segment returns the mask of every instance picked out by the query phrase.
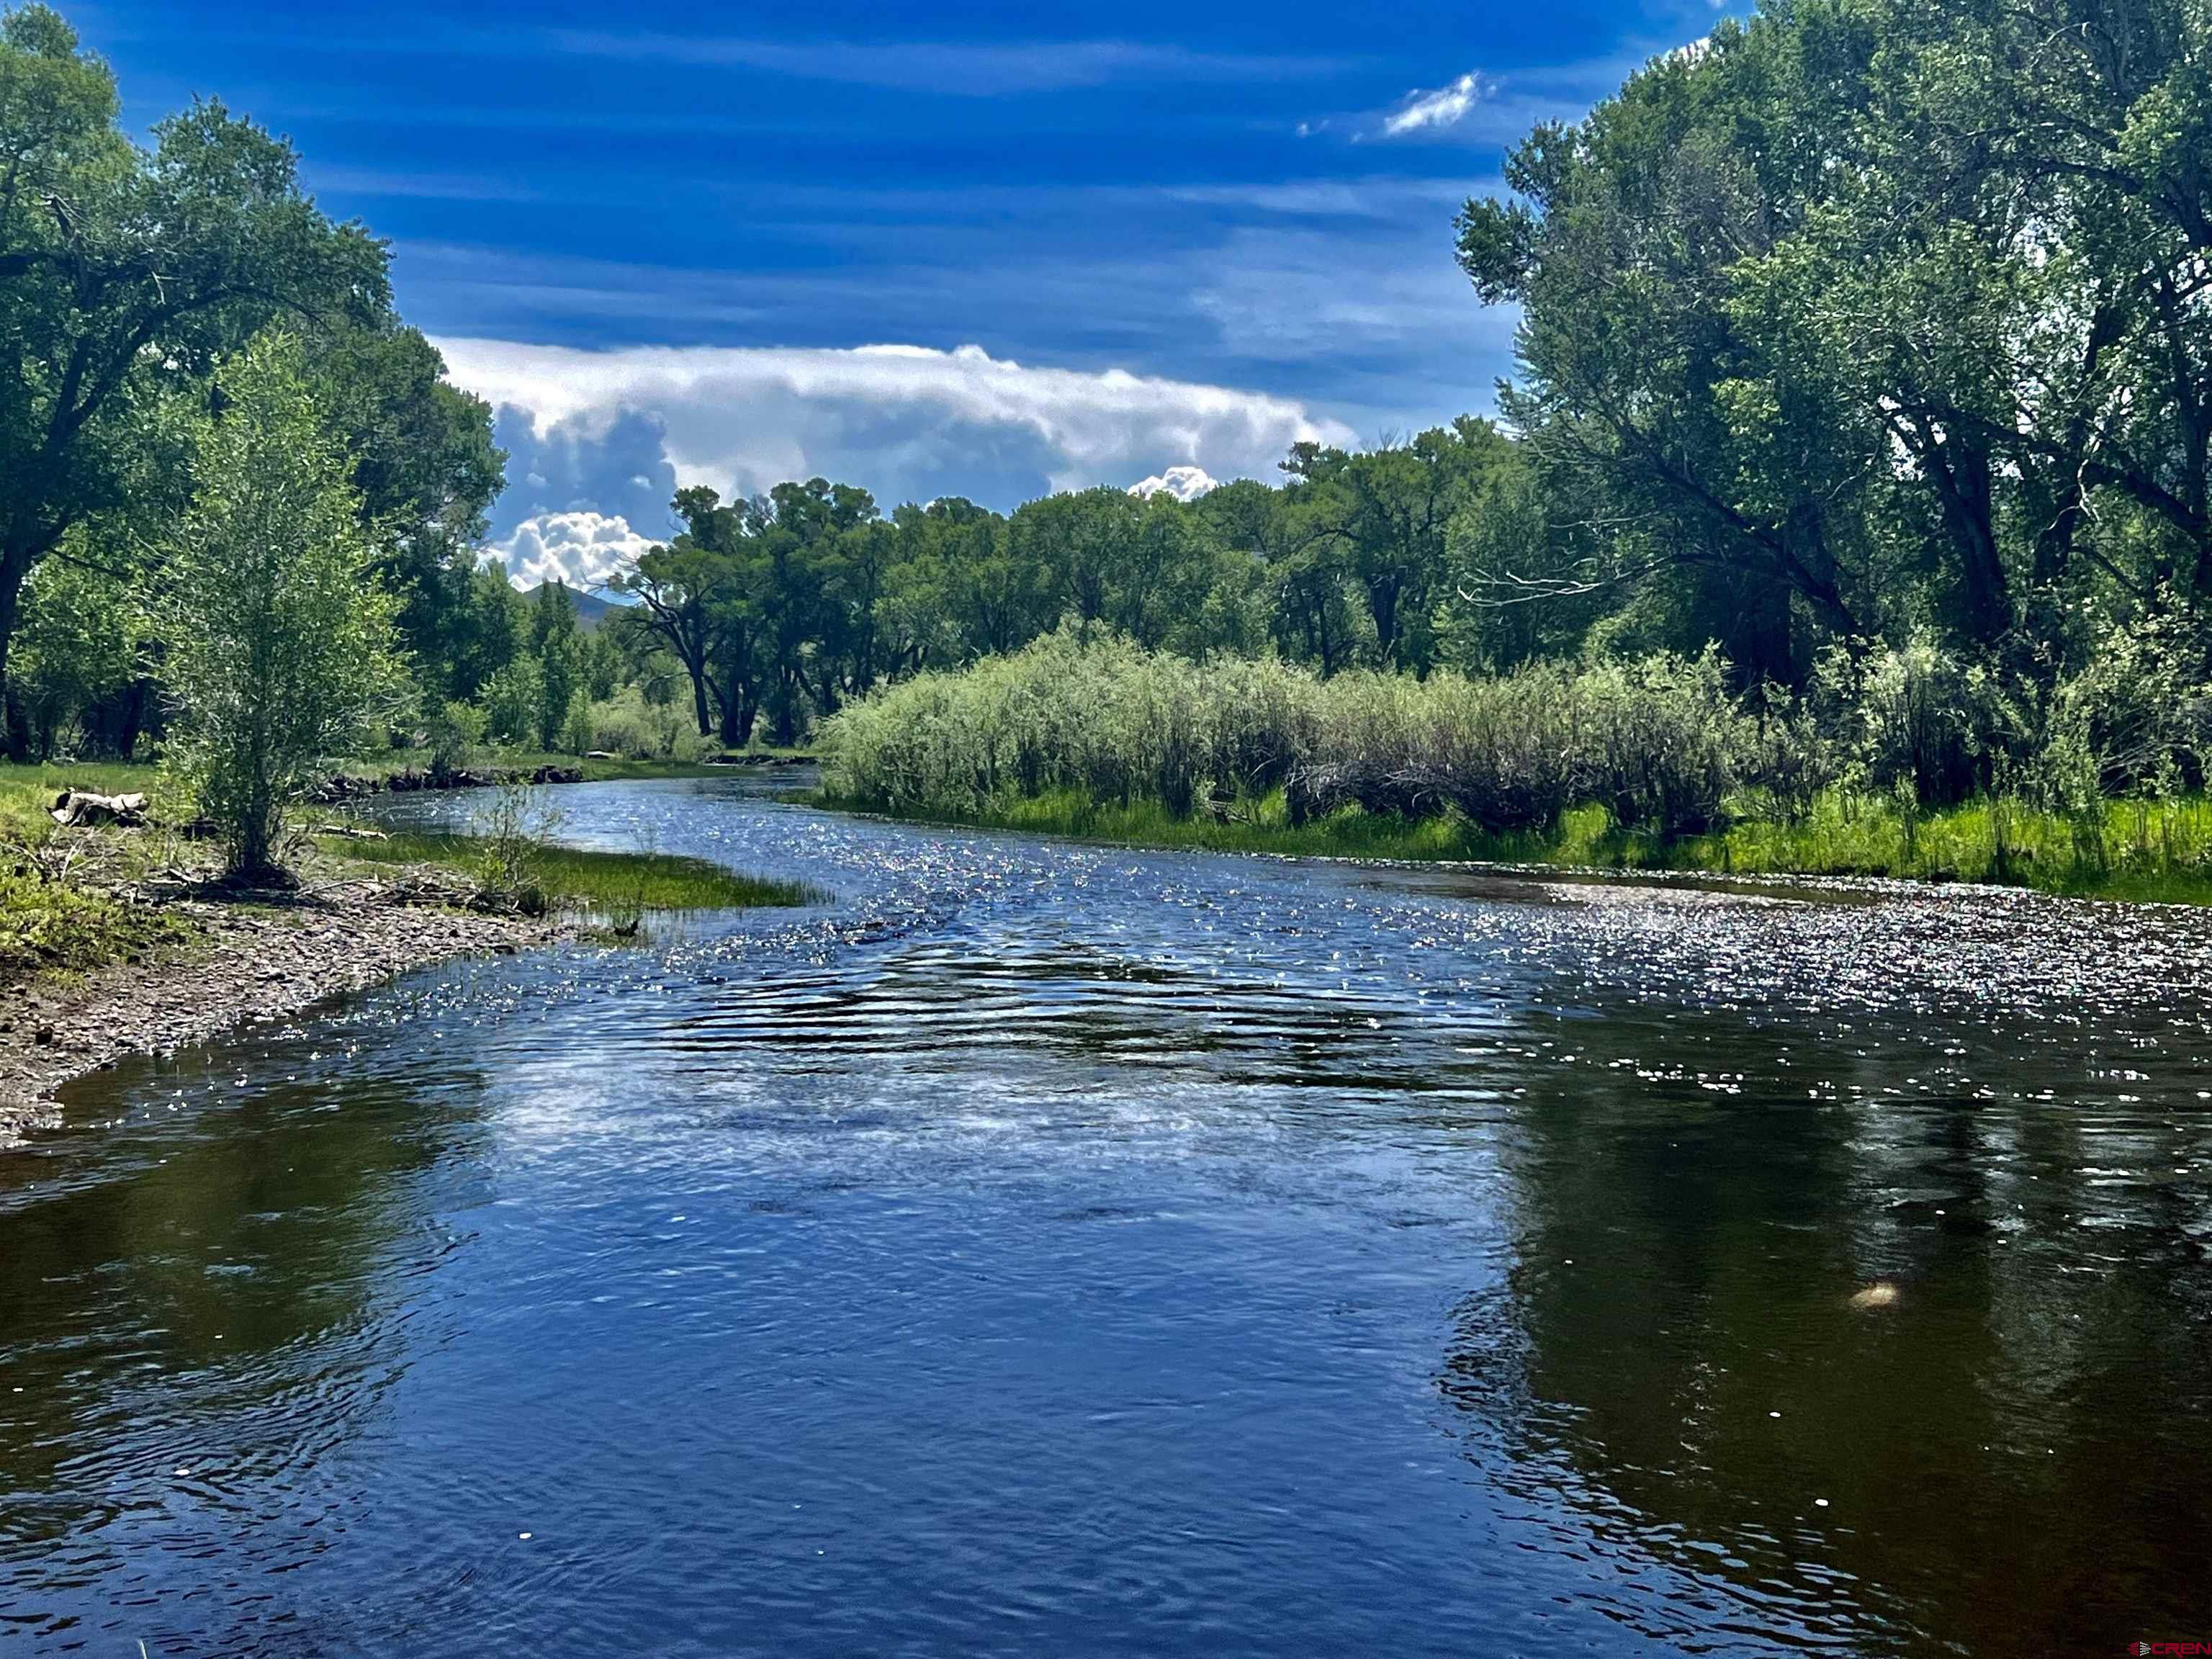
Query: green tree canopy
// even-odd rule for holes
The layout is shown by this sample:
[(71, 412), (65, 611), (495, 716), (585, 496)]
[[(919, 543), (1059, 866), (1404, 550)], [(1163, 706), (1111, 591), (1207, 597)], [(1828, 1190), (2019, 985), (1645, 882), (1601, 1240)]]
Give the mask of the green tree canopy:
[(1701, 46), (1656, 60), (1582, 122), (1540, 126), (1508, 161), (1511, 198), (1470, 203), (1459, 222), (1459, 255), (1482, 299), (1522, 304), (1521, 380), (1503, 397), (1553, 496), (1601, 529), (1601, 575), (1656, 577), (1686, 596), (1686, 614), (1751, 672), (1799, 681), (1821, 639), (1893, 636), (1933, 620), (1962, 643), (2047, 681), (2079, 643), (2067, 630), (2085, 592), (2128, 610), (2178, 591), (2196, 605), (2212, 597), (2212, 521), (2206, 518), (2212, 376), (2206, 233), (2212, 189), (2212, 24), (2194, 0), (2040, 0), (1996, 9), (1972, 0), (1771, 0), (1746, 25), (1724, 21)]
[[(184, 504), (191, 421), (207, 407), (215, 370), (272, 319), (283, 319), (316, 347), (331, 392), (327, 416), (342, 427), (362, 466), (368, 511), (390, 518), (396, 565), (434, 545), (439, 561), (475, 535), (498, 473), (485, 411), (434, 381), (434, 353), (392, 319), (384, 246), (357, 224), (333, 224), (301, 190), (291, 148), (210, 100), (161, 122), (149, 149), (123, 136), (113, 76), (52, 9), (33, 4), (0, 15), (0, 701), (7, 701), (8, 660), (29, 574), (82, 526), (99, 542), (140, 539)], [(9, 701), (9, 745), (20, 753), (25, 737), (20, 710)]]
[(349, 754), (398, 708), (404, 682), (395, 630), (397, 601), (376, 574), (346, 455), (315, 401), (305, 356), (295, 337), (273, 332), (258, 337), (219, 374), (223, 411), (196, 421), (192, 498), (169, 550), (157, 620), (168, 647), (163, 673), (173, 715), (172, 753), (220, 831), (234, 868), (257, 872), (274, 863), (286, 814), (325, 758)]

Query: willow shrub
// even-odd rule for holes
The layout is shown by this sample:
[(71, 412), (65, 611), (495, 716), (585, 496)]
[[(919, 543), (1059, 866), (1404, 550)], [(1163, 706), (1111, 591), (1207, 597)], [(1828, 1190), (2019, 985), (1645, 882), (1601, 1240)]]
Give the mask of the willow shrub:
[(1759, 729), (1727, 692), (1718, 659), (1662, 658), (1578, 668), (1539, 665), (1497, 678), (1352, 672), (1325, 680), (1280, 661), (1230, 659), (1203, 664), (1069, 629), (958, 672), (927, 674), (846, 708), (821, 732), (831, 795), (884, 810), (963, 817), (988, 812), (994, 804), (1072, 791), (1101, 804), (1156, 803), (1176, 817), (1188, 817), (1209, 800), (1285, 791), (1292, 818), (1301, 822), (1349, 806), (1412, 817), (1455, 811), (1487, 831), (1547, 828), (1578, 802), (1602, 802), (1622, 824), (1671, 834), (1705, 830), (1762, 752)]

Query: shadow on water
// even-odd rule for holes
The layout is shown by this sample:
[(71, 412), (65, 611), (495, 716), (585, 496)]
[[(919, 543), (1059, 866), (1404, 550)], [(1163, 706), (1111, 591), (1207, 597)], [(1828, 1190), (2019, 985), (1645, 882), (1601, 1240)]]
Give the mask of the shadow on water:
[[(247, 1046), (225, 1045), (128, 1063), (73, 1091), (113, 1117), (76, 1110), (66, 1129), (0, 1163), (0, 1626), (102, 1652), (170, 1632), (179, 1602), (220, 1597), (233, 1635), (255, 1626), (271, 1599), (263, 1586), (340, 1541), (352, 1501), (333, 1477), (401, 1366), (406, 1300), (458, 1242), (440, 1215), (470, 1189), (475, 1081), (461, 1071), (434, 1088), (396, 1088), (324, 1063), (331, 1040), (291, 1032)], [(314, 1620), (280, 1603), (275, 1625), (304, 1639)]]
[[(1513, 1270), (1461, 1304), (1440, 1386), (1483, 1477), (1539, 1504), (1571, 1500), (1552, 1525), (1556, 1547), (1591, 1563), (1591, 1587), (1631, 1629), (1695, 1646), (1717, 1626), (1860, 1652), (2115, 1651), (2139, 1636), (2187, 1632), (2203, 1616), (2203, 1562), (2212, 1559), (2212, 1276), (2202, 1184), (2212, 1131), (2196, 1100), (2057, 1100), (2095, 1068), (2081, 1053), (1990, 1067), (1984, 1086), (1921, 1086), (1973, 1033), (1860, 1024), (1839, 1037), (1692, 1015), (1668, 1021), (1668, 1046), (1723, 1050), (1733, 1073), (1726, 1092), (1625, 1065), (1535, 1082), (1518, 1104), (1502, 1164), (1512, 1193)], [(1607, 1035), (1628, 1048), (1648, 1011), (1622, 1010)], [(1849, 1097), (1814, 1101), (1808, 1080), (1858, 1079)], [(1655, 1562), (1695, 1575), (1688, 1586), (1651, 1571)]]

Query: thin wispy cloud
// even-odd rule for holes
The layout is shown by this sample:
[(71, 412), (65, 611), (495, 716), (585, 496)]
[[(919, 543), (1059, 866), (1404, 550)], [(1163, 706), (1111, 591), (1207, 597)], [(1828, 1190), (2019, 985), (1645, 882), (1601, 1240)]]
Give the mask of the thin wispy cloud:
[(977, 96), (1050, 93), (1125, 82), (1252, 82), (1336, 74), (1345, 67), (1342, 58), (1200, 52), (1175, 45), (1111, 40), (995, 42), (803, 40), (556, 29), (537, 37), (550, 50), (577, 56), (743, 67), (791, 77), (908, 91)]
[[(341, 27), (209, 27), (165, 15), (136, 19), (115, 33), (145, 44), (218, 40), (242, 47), (281, 47), (352, 59), (523, 61), (563, 58), (692, 67), (748, 69), (785, 78), (965, 97), (1008, 96), (1146, 83), (1264, 83), (1335, 76), (1367, 61), (1355, 56), (1204, 50), (1170, 42), (1114, 38), (932, 40), (714, 34), (667, 30), (485, 26), (447, 19), (407, 31), (360, 31)], [(745, 131), (750, 124), (693, 109), (682, 114), (705, 130)], [(482, 124), (483, 114), (453, 109), (448, 112), (459, 124)], [(563, 117), (605, 116), (605, 112), (568, 107)]]
[(1438, 88), (1412, 91), (1400, 108), (1382, 119), (1381, 131), (1385, 137), (1401, 137), (1449, 129), (1462, 121), (1486, 94), (1485, 86), (1478, 75), (1469, 72)]
[[(410, 172), (362, 167), (311, 163), (304, 168), (305, 181), (311, 189), (359, 197), (453, 202), (536, 202), (550, 199), (547, 188), (514, 177), (455, 173), (434, 171)], [(574, 192), (564, 186), (559, 192), (562, 200), (574, 200)]]
[(1273, 181), (1150, 185), (1129, 191), (1133, 196), (1271, 216), (1355, 220), (1397, 220), (1449, 210), (1470, 197), (1500, 187), (1497, 179), (1408, 179), (1383, 175), (1346, 179), (1306, 178)]

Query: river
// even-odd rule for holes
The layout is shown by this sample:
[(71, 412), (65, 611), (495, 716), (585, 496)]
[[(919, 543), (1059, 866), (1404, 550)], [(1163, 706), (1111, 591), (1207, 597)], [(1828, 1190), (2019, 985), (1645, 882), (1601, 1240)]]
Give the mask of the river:
[[(76, 1085), (64, 1127), (0, 1162), (0, 1649), (104, 1655), (878, 1654), (2116, 1653), (2131, 1641), (2212, 1637), (2212, 929), (2199, 914), (1978, 894), (1771, 896), (1528, 883), (1460, 872), (1137, 852), (872, 823), (780, 803), (752, 779), (562, 790), (568, 838), (694, 853), (825, 888), (820, 906), (682, 920), (645, 946), (577, 945), (421, 972), (360, 998)], [(391, 803), (418, 822), (465, 810), (455, 797)]]

